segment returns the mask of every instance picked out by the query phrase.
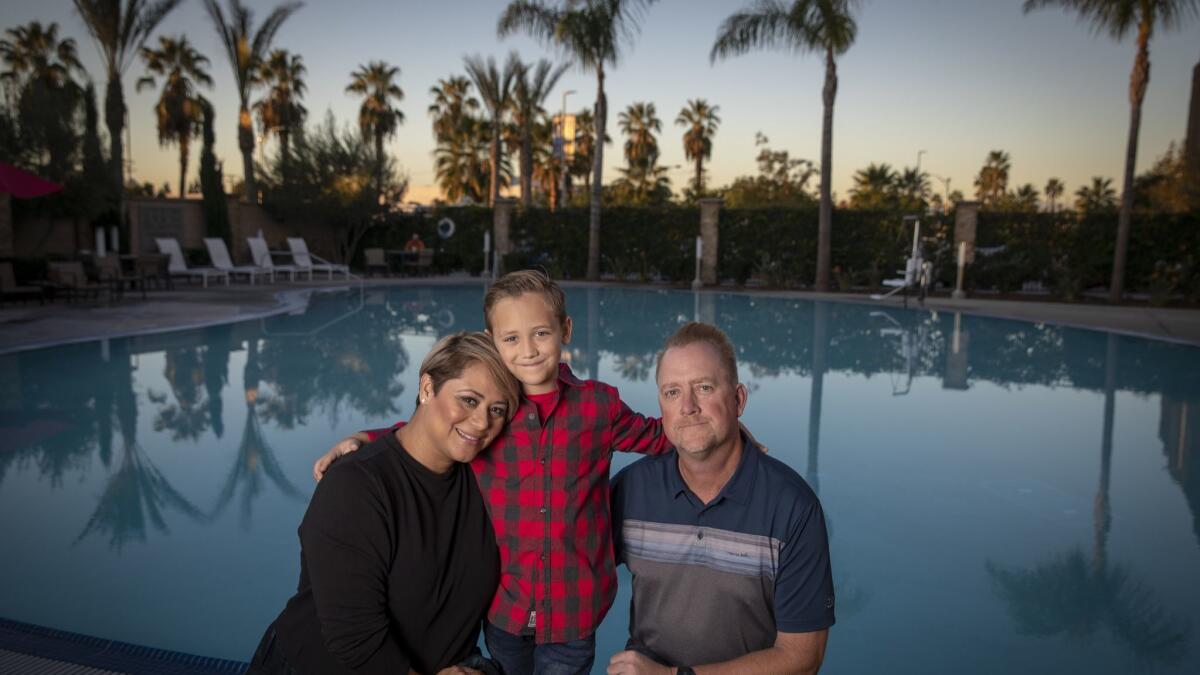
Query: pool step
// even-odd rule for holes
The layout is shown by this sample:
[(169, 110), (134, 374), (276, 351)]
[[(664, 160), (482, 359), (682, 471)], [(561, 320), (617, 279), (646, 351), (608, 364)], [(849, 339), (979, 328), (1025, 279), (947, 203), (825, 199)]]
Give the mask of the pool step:
[(114, 673), (154, 673), (164, 675), (196, 675), (207, 674), (240, 675), (247, 667), (247, 663), (187, 654), (137, 645), (38, 626), (0, 618), (0, 673), (26, 673), (42, 675), (108, 675)]

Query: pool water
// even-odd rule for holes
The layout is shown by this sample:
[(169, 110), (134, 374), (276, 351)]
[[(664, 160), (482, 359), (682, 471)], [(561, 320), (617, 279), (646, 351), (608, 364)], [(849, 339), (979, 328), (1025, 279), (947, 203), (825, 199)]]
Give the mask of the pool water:
[[(633, 409), (657, 416), (653, 371), (656, 350), (679, 323), (697, 318), (722, 325), (738, 347), (741, 377), (752, 393), (743, 420), (770, 452), (803, 474), (822, 499), (828, 519), (838, 606), (823, 672), (1007, 672), (1200, 673), (1200, 348), (1090, 331), (924, 311), (746, 295), (573, 287), (566, 291), (576, 334), (568, 352), (576, 373), (615, 384)], [(420, 360), (439, 335), (481, 327), (481, 285), (360, 289), (312, 294), (306, 308), (275, 317), (202, 329), (41, 349), (0, 356), (0, 617), (144, 645), (247, 661), (262, 631), (295, 589), (300, 564), (295, 531), (313, 489), (310, 467), (316, 456), (349, 432), (406, 418), (412, 409)], [(629, 577), (622, 567), (618, 601), (599, 631), (596, 673), (624, 644), (628, 617)], [(637, 458), (621, 455), (614, 470)]]

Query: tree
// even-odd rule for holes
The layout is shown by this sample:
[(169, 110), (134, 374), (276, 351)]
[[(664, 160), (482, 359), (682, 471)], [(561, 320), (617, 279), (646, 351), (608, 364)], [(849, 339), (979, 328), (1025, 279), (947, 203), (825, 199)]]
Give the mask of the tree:
[(825, 74), (823, 90), (823, 110), (819, 223), (815, 287), (817, 291), (829, 291), (831, 255), (832, 194), (831, 189), (833, 108), (837, 90), (836, 58), (846, 52), (855, 40), (858, 27), (852, 15), (858, 0), (794, 0), (790, 6), (779, 0), (754, 0), (747, 9), (732, 15), (723, 22), (710, 54), (710, 61), (746, 53), (756, 48), (775, 48), (824, 54), (825, 60)]
[(1002, 197), (1006, 191), (1011, 164), (1008, 153), (1000, 150), (992, 150), (988, 155), (982, 168), (974, 183), (976, 190), (977, 197), (985, 208), (993, 207), (996, 201)]
[(1129, 97), (1131, 113), (1127, 140), (1124, 177), (1109, 293), (1110, 302), (1119, 303), (1123, 292), (1126, 260), (1134, 200), (1134, 181), (1142, 105), (1150, 77), (1149, 43), (1156, 26), (1167, 31), (1180, 28), (1188, 18), (1194, 18), (1200, 9), (1200, 0), (1026, 0), (1024, 6), (1026, 13), (1045, 7), (1056, 6), (1075, 13), (1081, 21), (1089, 24), (1095, 33), (1105, 32), (1118, 42), (1135, 30), (1137, 34), (1136, 52), (1130, 79)]
[(9, 29), (0, 43), (0, 57), (7, 68), (0, 75), (10, 97), (16, 96), (16, 129), (26, 160), (55, 181), (65, 181), (73, 169), (78, 148), (76, 114), (82, 99), (82, 90), (73, 78), (74, 74), (87, 76), (77, 56), (74, 40), (68, 38), (58, 39), (58, 24), (52, 23), (44, 27), (37, 21)]
[(1065, 188), (1061, 180), (1052, 176), (1047, 182), (1044, 188), (1044, 193), (1049, 203), (1049, 209), (1052, 214), (1057, 211), (1057, 199), (1062, 196)]
[(162, 91), (155, 107), (159, 144), (163, 146), (173, 143), (178, 144), (180, 156), (179, 197), (186, 195), (186, 176), (190, 142), (199, 133), (203, 120), (202, 105), (196, 92), (196, 84), (211, 88), (212, 80), (205, 68), (209, 61), (189, 44), (185, 35), (177, 38), (159, 37), (159, 49), (143, 48), (142, 53), (149, 74), (139, 79), (136, 86), (137, 91), (156, 86), (155, 76), (163, 78)]
[[(623, 42), (630, 40), (641, 14), (656, 0), (565, 0), (560, 6), (547, 7), (535, 0), (512, 0), (499, 19), (497, 32), (501, 37), (520, 31), (528, 33), (545, 43), (558, 47), (566, 57), (584, 71), (593, 71), (597, 79), (597, 92), (594, 113), (596, 138), (606, 139), (607, 103), (604, 87), (605, 65), (616, 68)], [(594, 280), (599, 277), (603, 150), (602, 144), (594, 144), (589, 222), (587, 278)]]
[(403, 100), (404, 93), (394, 80), (400, 75), (400, 68), (381, 61), (371, 61), (351, 74), (352, 80), (345, 90), (363, 97), (358, 118), (359, 127), (365, 138), (372, 138), (374, 142), (376, 169), (376, 181), (379, 195), (383, 195), (383, 173), (385, 164), (384, 141), (394, 135), (398, 127), (405, 119), (404, 113), (391, 104)]
[(928, 173), (920, 171), (918, 167), (910, 167), (902, 170), (896, 177), (894, 186), (898, 208), (906, 211), (923, 213), (927, 208), (930, 189)]
[(1082, 186), (1076, 192), (1076, 198), (1075, 205), (1076, 209), (1084, 213), (1090, 213), (1113, 210), (1116, 206), (1116, 193), (1112, 186), (1112, 180), (1108, 178), (1097, 177), (1093, 177), (1091, 185)]
[(629, 105), (626, 110), (618, 114), (618, 127), (627, 138), (624, 147), (624, 157), (630, 166), (650, 163), (659, 153), (655, 134), (661, 131), (662, 121), (657, 117), (654, 103), (636, 102)]
[(207, 236), (220, 237), (230, 244), (231, 229), (225, 192), (223, 182), (222, 167), (216, 158), (214, 150), (215, 140), (215, 111), (208, 101), (201, 99), (203, 115), (202, 132), (203, 144), (200, 159), (200, 185)]
[[(437, 144), (434, 151), (436, 181), (449, 203), (456, 203), (466, 199), (476, 203), (486, 203), (490, 169), (489, 162), (490, 136), (487, 123), (473, 114), (481, 108), (478, 100), (471, 96), (472, 83), (460, 75), (441, 80), (430, 90), (435, 102), (429, 106), (428, 112), (433, 119), (432, 127)], [(501, 161), (501, 183), (506, 185), (505, 169), (510, 167)]]
[(114, 0), (74, 0), (74, 4), (98, 46), (107, 78), (105, 101), (105, 121), (109, 134), (112, 190), (117, 202), (117, 212), (122, 213), (122, 198), (125, 181), (123, 175), (125, 159), (121, 140), (127, 111), (124, 100), (122, 78), (128, 67), (158, 24), (183, 0), (128, 0), (124, 3)]
[(787, 150), (772, 151), (768, 146), (769, 138), (757, 132), (755, 144), (761, 149), (757, 157), (759, 176), (741, 176), (721, 192), (726, 204), (731, 208), (756, 207), (810, 207), (818, 203), (809, 192), (808, 183), (817, 172), (811, 161), (803, 159), (791, 159)]
[(292, 133), (303, 125), (308, 110), (300, 103), (306, 89), (304, 78), (306, 69), (300, 56), (283, 49), (275, 49), (260, 66), (258, 78), (268, 89), (268, 95), (254, 104), (254, 108), (258, 114), (260, 127), (266, 133), (274, 133), (280, 141), (281, 174), (286, 182), (290, 151), (290, 141)]
[(532, 66), (520, 63), (517, 73), (513, 90), (513, 120), (519, 129), (521, 186), (522, 205), (525, 209), (532, 205), (532, 188), (534, 169), (534, 155), (533, 142), (534, 130), (541, 116), (546, 113), (542, 105), (569, 65), (563, 64), (556, 67), (549, 61), (542, 59)]
[(721, 122), (717, 113), (720, 106), (710, 106), (705, 99), (693, 99), (682, 109), (675, 121), (676, 125), (686, 127), (683, 139), (685, 156), (695, 162), (695, 178), (693, 186), (694, 197), (699, 200), (704, 194), (703, 173), (704, 175), (703, 162), (712, 156), (712, 140)]
[(1183, 213), (1190, 209), (1187, 180), (1187, 169), (1183, 149), (1171, 141), (1166, 152), (1144, 173), (1135, 178), (1135, 209), (1148, 210), (1159, 212)]
[(301, 2), (289, 2), (274, 8), (256, 31), (254, 27), (254, 12), (238, 0), (227, 0), (228, 18), (216, 0), (204, 0), (205, 6), (224, 47), (233, 72), (239, 100), (238, 135), (238, 144), (243, 157), (243, 180), (244, 198), (249, 201), (257, 201), (257, 187), (254, 174), (253, 153), (255, 145), (253, 126), (250, 110), (250, 97), (253, 89), (260, 85), (261, 66), (270, 49), (275, 36), (285, 20), (303, 6)]
[(895, 208), (895, 187), (898, 176), (888, 163), (877, 164), (871, 163), (866, 168), (856, 171), (853, 177), (853, 186), (850, 190), (850, 207), (860, 209), (888, 209)]
[(1011, 201), (1012, 210), (1024, 212), (1038, 212), (1039, 194), (1035, 187), (1028, 183), (1021, 186), (1012, 194)]
[(485, 61), (478, 55), (464, 58), (464, 63), (468, 76), (474, 84), (484, 106), (488, 111), (491, 128), (490, 147), (490, 171), (488, 199), (489, 206), (493, 206), (499, 197), (501, 184), (499, 176), (502, 152), (501, 141), (506, 114), (510, 111), (513, 100), (513, 83), (520, 69), (520, 64), (515, 52), (511, 52), (502, 70), (498, 68), (494, 58), (490, 57)]
[(429, 106), (428, 112), (433, 119), (433, 129), (436, 140), (441, 141), (457, 135), (465, 124), (465, 119), (479, 109), (479, 101), (470, 95), (472, 83), (466, 78), (459, 75), (437, 81), (437, 85), (431, 88), (429, 93), (434, 96), (434, 103)]

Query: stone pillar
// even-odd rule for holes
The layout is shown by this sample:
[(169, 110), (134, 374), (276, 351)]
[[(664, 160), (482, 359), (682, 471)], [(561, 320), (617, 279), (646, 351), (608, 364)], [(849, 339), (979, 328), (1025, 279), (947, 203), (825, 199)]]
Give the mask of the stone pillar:
[(14, 255), (14, 233), (11, 206), (11, 195), (8, 193), (0, 193), (0, 257), (10, 257)]
[(700, 206), (700, 234), (703, 244), (701, 267), (701, 281), (706, 285), (715, 285), (718, 281), (718, 257), (719, 229), (718, 224), (720, 208), (723, 204), (723, 200), (718, 198), (703, 198), (699, 200)]
[(496, 272), (497, 276), (505, 273), (504, 262), (504, 256), (512, 250), (511, 236), (510, 232), (513, 212), (519, 200), (511, 198), (498, 198), (493, 208), (493, 228), (494, 250), (496, 254)]
[(956, 205), (955, 214), (954, 245), (954, 253), (956, 261), (960, 242), (966, 242), (965, 261), (968, 265), (974, 262), (977, 225), (980, 203), (975, 201), (961, 201)]

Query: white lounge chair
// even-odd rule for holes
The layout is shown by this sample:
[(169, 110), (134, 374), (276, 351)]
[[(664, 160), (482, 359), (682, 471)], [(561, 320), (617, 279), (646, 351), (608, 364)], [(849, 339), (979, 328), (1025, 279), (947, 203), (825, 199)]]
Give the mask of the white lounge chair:
[(252, 265), (238, 266), (233, 263), (224, 239), (220, 238), (203, 238), (214, 268), (224, 271), (232, 276), (245, 275), (253, 286), (258, 276), (268, 277), (273, 284), (275, 270)]
[(168, 272), (171, 277), (182, 276), (191, 279), (198, 277), (202, 279), (203, 286), (207, 288), (209, 277), (224, 279), (225, 285), (229, 286), (229, 276), (226, 271), (210, 268), (195, 267), (189, 268), (186, 263), (179, 244), (175, 238), (156, 238), (155, 241), (161, 253), (169, 257)]
[(253, 261), (256, 266), (278, 272), (287, 272), (290, 281), (295, 281), (297, 271), (302, 273), (307, 272), (311, 281), (312, 277), (312, 270), (298, 267), (294, 265), (274, 265), (266, 240), (260, 237), (246, 237), (250, 249)]
[(332, 263), (309, 252), (306, 242), (303, 238), (289, 237), (287, 241), (296, 267), (302, 270), (308, 270), (311, 274), (316, 271), (323, 271), (327, 273), (329, 280), (333, 277), (334, 273), (343, 273), (349, 280), (350, 272), (348, 265)]

